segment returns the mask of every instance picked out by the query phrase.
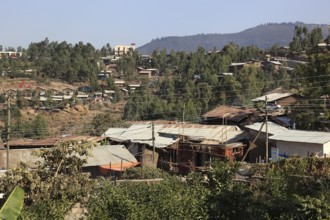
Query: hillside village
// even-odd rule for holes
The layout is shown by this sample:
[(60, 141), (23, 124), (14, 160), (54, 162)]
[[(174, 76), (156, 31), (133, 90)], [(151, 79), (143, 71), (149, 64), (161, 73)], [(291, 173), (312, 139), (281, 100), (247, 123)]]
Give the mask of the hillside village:
[[(266, 91), (259, 97), (251, 97), (251, 106), (220, 105), (202, 114), (199, 120), (199, 124), (193, 124), (180, 120), (166, 120), (132, 121), (127, 123), (131, 126), (124, 128), (109, 128), (103, 131), (102, 136), (108, 144), (123, 144), (129, 149), (133, 155), (139, 155), (136, 159), (143, 166), (149, 164), (152, 156), (152, 167), (159, 167), (163, 162), (167, 164), (168, 171), (175, 171), (182, 174), (206, 167), (214, 156), (218, 158), (227, 157), (233, 160), (245, 160), (251, 162), (259, 162), (271, 160), (277, 161), (279, 157), (300, 156), (309, 156), (326, 157), (330, 152), (330, 141), (328, 132), (296, 130), (296, 122), (289, 117), (292, 106), (300, 103), (306, 99), (305, 95), (300, 92), (279, 87), (271, 91)], [(6, 108), (6, 98), (12, 106), (18, 105), (27, 118), (40, 114), (45, 116), (52, 129), (49, 137), (43, 140), (24, 139), (24, 135), (10, 138), (9, 146), (20, 154), (20, 149), (24, 150), (25, 160), (30, 160), (26, 156), (26, 149), (46, 147), (49, 139), (80, 135), (91, 135), (83, 129), (85, 124), (75, 125), (76, 120), (90, 124), (94, 115), (108, 112), (114, 117), (122, 116), (125, 102), (136, 95), (143, 83), (147, 82), (151, 89), (155, 83), (165, 81), (168, 76), (161, 70), (149, 65), (155, 59), (149, 55), (140, 55), (141, 65), (135, 67), (131, 80), (126, 78), (119, 67), (119, 61), (133, 55), (136, 46), (132, 44), (128, 46), (119, 45), (114, 48), (113, 55), (99, 57), (97, 64), (100, 72), (96, 75), (97, 84), (96, 88), (84, 83), (67, 84), (55, 81), (39, 82), (28, 78), (8, 78), (4, 70), (1, 91), (3, 101), (2, 108)], [(254, 68), (266, 71), (270, 69), (274, 75), (279, 75), (281, 70), (293, 76), (296, 66), (307, 65), (308, 60), (305, 54), (290, 56), (290, 47), (281, 47), (276, 50), (276, 54), (268, 53), (262, 54), (261, 59), (249, 59), (244, 62), (233, 62), (228, 65), (227, 72), (222, 72), (218, 77), (225, 78), (237, 75), (243, 70)], [(1, 52), (2, 59), (18, 59), (23, 56), (22, 52)], [(327, 51), (328, 44), (320, 43), (315, 46), (319, 52), (323, 53)], [(6, 140), (3, 140), (2, 162), (6, 161)], [(213, 56), (224, 52), (218, 51), (205, 52), (204, 56)], [(20, 162), (23, 156), (18, 156), (17, 160), (11, 159), (12, 166)], [(26, 76), (33, 75), (35, 70), (24, 70)], [(201, 75), (194, 74), (193, 79), (197, 82), (201, 79)], [(133, 139), (132, 133), (137, 127), (139, 131)], [(172, 73), (175, 77), (177, 67), (172, 67)], [(298, 134), (308, 137), (308, 140), (300, 138)], [(324, 97), (325, 109), (328, 101)], [(5, 123), (2, 127), (5, 134)], [(5, 163), (0, 166), (5, 169)], [(185, 168), (180, 167), (183, 163)]]
[[(127, 45), (119, 45), (114, 48), (105, 47), (103, 51), (93, 51), (93, 60), (85, 50), (80, 57), (73, 52), (68, 60), (74, 64), (87, 65), (78, 71), (67, 69), (50, 61), (40, 64), (40, 54), (33, 54), (31, 47), (28, 51), (18, 52), (10, 51), (0, 52), (2, 62), (1, 66), (0, 93), (1, 117), (0, 169), (5, 170), (17, 168), (23, 162), (29, 167), (35, 169), (44, 159), (32, 153), (41, 149), (54, 149), (63, 142), (86, 141), (96, 145), (91, 150), (92, 156), (86, 158), (82, 156), (76, 157), (87, 159), (79, 172), (86, 173), (93, 178), (110, 177), (116, 180), (123, 179), (124, 172), (135, 167), (158, 169), (171, 175), (186, 176), (194, 172), (205, 174), (212, 171), (212, 163), (217, 160), (253, 164), (262, 164), (279, 161), (285, 158), (320, 158), (325, 160), (330, 157), (329, 108), (328, 84), (329, 70), (329, 38), (302, 48), (303, 38), (297, 43), (294, 39), (290, 46), (274, 47), (267, 50), (259, 50), (253, 47), (241, 48), (231, 42), (221, 50), (206, 51), (201, 48), (195, 53), (166, 53), (166, 51), (155, 51), (153, 55), (137, 54), (135, 44)], [(32, 46), (40, 46), (56, 51), (60, 44), (45, 41)], [(91, 45), (69, 45), (63, 44), (74, 51), (82, 51)], [(52, 64), (58, 72), (45, 72)], [(239, 181), (247, 181), (243, 175), (239, 175)], [(51, 55), (47, 55), (55, 59), (56, 55)], [(308, 72), (316, 68), (316, 72)], [(57, 73), (59, 77), (52, 78)], [(319, 76), (324, 78), (318, 81)]]

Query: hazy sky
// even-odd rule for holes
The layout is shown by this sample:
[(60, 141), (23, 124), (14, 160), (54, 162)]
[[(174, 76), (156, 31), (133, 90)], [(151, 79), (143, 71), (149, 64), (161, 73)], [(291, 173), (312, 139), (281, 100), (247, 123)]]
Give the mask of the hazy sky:
[(112, 47), (118, 44), (129, 44), (134, 42), (139, 47), (158, 37), (191, 35), (203, 33), (235, 33), (262, 24), (273, 22), (279, 23), (300, 21), (305, 23), (330, 24), (330, 0), (247, 0), (137, 0), (6, 0), (1, 0), (0, 39), (0, 45), (7, 46), (20, 46), (27, 47), (30, 42), (38, 42), (48, 37), (50, 41), (66, 41), (70, 43), (76, 43), (80, 41), (93, 44), (97, 49), (109, 42)]

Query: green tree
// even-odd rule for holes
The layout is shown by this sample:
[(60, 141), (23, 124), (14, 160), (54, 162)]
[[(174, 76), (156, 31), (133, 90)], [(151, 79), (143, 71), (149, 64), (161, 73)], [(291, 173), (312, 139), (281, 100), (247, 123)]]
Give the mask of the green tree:
[(203, 113), (208, 111), (209, 109), (209, 105), (211, 101), (212, 95), (212, 90), (210, 86), (206, 83), (199, 83), (196, 87), (196, 91), (195, 100), (196, 98), (198, 105), (198, 109), (199, 107), (200, 111), (199, 113)]
[(104, 114), (99, 114), (94, 117), (91, 123), (91, 127), (90, 132), (89, 130), (90, 135), (99, 136), (103, 134), (108, 128), (113, 127), (128, 127), (128, 124), (121, 119), (121, 118), (110, 113), (102, 113)]
[(37, 115), (31, 122), (31, 133), (32, 137), (40, 138), (40, 139), (45, 137), (48, 136), (49, 132), (48, 131), (48, 124), (45, 118), (41, 115)]
[(2, 192), (8, 192), (12, 190), (15, 185), (21, 186), (26, 193), (24, 206), (21, 215), (21, 219), (63, 219), (67, 212), (78, 202), (82, 203), (86, 199), (93, 184), (88, 176), (80, 173), (82, 166), (86, 161), (85, 157), (89, 155), (89, 150), (93, 144), (85, 141), (70, 141), (68, 142), (60, 142), (55, 147), (47, 149), (42, 149), (36, 152), (36, 155), (42, 158), (42, 159), (35, 169), (30, 169), (24, 164), (18, 167), (8, 171), (8, 175), (0, 180), (0, 187)]
[(234, 105), (238, 103), (242, 103), (240, 102), (242, 93), (240, 92), (242, 87), (240, 83), (232, 76), (224, 76), (224, 78), (220, 81), (216, 91), (217, 95), (218, 98), (219, 96), (219, 103), (224, 104), (230, 104)]
[(242, 91), (242, 96), (243, 100), (242, 100), (244, 104), (251, 104), (250, 100), (261, 95), (261, 92), (264, 86), (262, 80), (258, 78), (258, 68), (253, 66), (247, 66), (249, 67), (244, 67), (238, 74), (236, 78), (239, 83), (240, 83)]
[(22, 92), (18, 90), (16, 98), (16, 103), (18, 108), (21, 109), (24, 107), (26, 107), (28, 103), (27, 104), (27, 100), (23, 97), (22, 96)]

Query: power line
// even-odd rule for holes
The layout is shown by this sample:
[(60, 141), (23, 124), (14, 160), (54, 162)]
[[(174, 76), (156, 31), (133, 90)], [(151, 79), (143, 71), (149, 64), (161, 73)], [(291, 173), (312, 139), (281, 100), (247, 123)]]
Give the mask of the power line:
[[(312, 76), (300, 77), (296, 79), (291, 79), (293, 78), (287, 79), (282, 79), (276, 81), (278, 82), (290, 82), (293, 80), (305, 80), (322, 77), (329, 77), (330, 79), (330, 75), (326, 75), (328, 74), (324, 75)], [(240, 83), (240, 85), (244, 85), (259, 84), (270, 83), (274, 82), (274, 79), (268, 79), (270, 80), (265, 80), (263, 81), (259, 80), (254, 83), (244, 82), (246, 83)], [(228, 87), (232, 85), (226, 84), (228, 85), (224, 84), (222, 85), (207, 85), (207, 87), (212, 88), (224, 87)], [(155, 90), (150, 88), (146, 88), (141, 91), (153, 91)], [(185, 89), (185, 87), (174, 87), (174, 90), (183, 89)], [(159, 89), (156, 91), (167, 91), (167, 89)], [(328, 80), (326, 81), (319, 81), (313, 83), (325, 82), (329, 82)], [(208, 83), (206, 82), (201, 82), (204, 83)]]

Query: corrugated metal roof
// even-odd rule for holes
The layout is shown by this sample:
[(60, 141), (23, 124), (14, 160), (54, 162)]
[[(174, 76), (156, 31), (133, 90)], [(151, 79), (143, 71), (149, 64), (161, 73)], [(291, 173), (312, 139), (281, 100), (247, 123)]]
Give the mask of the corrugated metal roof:
[(247, 117), (251, 114), (257, 110), (253, 109), (246, 109), (234, 107), (226, 106), (219, 106), (215, 108), (208, 112), (203, 115), (204, 118), (225, 118), (229, 120), (236, 121), (238, 122)]
[(271, 63), (275, 65), (283, 65), (278, 61), (268, 61)]
[(125, 163), (130, 162), (135, 164), (137, 161), (135, 157), (127, 150), (125, 146), (121, 145), (105, 145), (101, 146), (95, 147), (92, 150), (92, 156), (87, 157), (87, 163), (83, 165), (86, 167), (89, 166), (97, 166), (110, 164), (110, 162), (113, 164), (120, 164), (121, 162)]
[(103, 136), (108, 137), (110, 136), (113, 137), (119, 136), (127, 130), (127, 128), (117, 128), (113, 127), (115, 128), (109, 128), (103, 135)]
[(231, 63), (230, 66), (241, 66), (247, 64), (245, 63), (241, 62), (243, 63)]
[(311, 131), (293, 130), (289, 130), (287, 131), (270, 137), (271, 140), (276, 140), (292, 142), (306, 143), (310, 143), (323, 144), (329, 142), (330, 142), (330, 132), (323, 132)]
[(189, 124), (184, 124), (180, 126), (180, 124), (176, 125), (167, 125), (165, 126), (159, 131), (160, 133), (176, 135), (181, 135), (193, 138), (196, 138), (209, 140), (213, 140), (221, 142), (227, 142), (225, 141), (231, 142), (235, 140), (239, 136), (243, 134), (244, 132), (240, 130), (240, 128), (236, 126), (209, 125)]
[(228, 76), (233, 76), (234, 74), (230, 72), (223, 72), (225, 73), (221, 73), (221, 75)]
[[(155, 148), (164, 148), (169, 146), (173, 144), (179, 140), (178, 137), (180, 135), (188, 136), (192, 138), (206, 139), (211, 140), (216, 140), (220, 142), (231, 141), (235, 140), (244, 133), (236, 126), (207, 125), (193, 124), (167, 124), (163, 125), (159, 124), (154, 124), (155, 144)], [(110, 128), (105, 132), (105, 136), (109, 137), (118, 141), (130, 141), (134, 143), (143, 143), (152, 146), (152, 126), (149, 124), (134, 124), (130, 127), (125, 129)]]
[[(269, 121), (268, 122), (268, 133), (274, 135), (280, 134), (284, 132), (288, 132), (289, 131), (288, 129), (284, 127)], [(252, 130), (259, 131), (261, 126), (263, 123), (264, 122), (260, 122), (250, 125), (246, 125), (245, 127)], [(266, 126), (264, 125), (262, 129), (262, 132), (266, 132)]]
[(277, 117), (272, 117), (272, 120), (281, 125), (287, 127), (291, 127), (293, 123), (293, 122), (289, 117), (281, 116), (275, 116)]
[(292, 93), (288, 92), (286, 93), (273, 93), (266, 95), (253, 99), (252, 100), (253, 102), (264, 101), (265, 101), (267, 95), (267, 100), (268, 102), (272, 102), (289, 96), (293, 95)]
[(223, 125), (212, 125), (194, 124), (183, 124), (177, 123), (179, 124), (170, 124), (162, 125), (162, 130), (167, 129), (187, 129), (192, 129), (196, 130), (201, 129), (208, 129), (213, 130), (226, 129), (229, 131), (237, 131), (241, 130), (238, 126), (228, 125), (227, 126)]
[[(111, 138), (113, 138), (117, 140), (126, 141), (130, 141), (134, 143), (138, 143), (147, 144), (151, 146), (152, 146), (152, 125), (148, 124), (133, 124), (131, 127), (127, 128), (117, 129), (119, 128), (110, 128), (105, 132), (105, 136)], [(164, 148), (176, 142), (178, 140), (173, 138), (163, 137), (159, 136), (158, 132), (163, 126), (164, 125), (155, 124), (154, 127), (155, 143), (155, 147), (158, 148)]]
[(144, 73), (151, 74), (152, 72), (152, 70), (142, 70), (138, 72), (143, 74)]
[(129, 121), (130, 124), (147, 124), (151, 125), (152, 123), (157, 124), (163, 124), (161, 125), (170, 124), (178, 124), (178, 122), (174, 120), (145, 120), (143, 121)]
[(95, 142), (98, 142), (104, 139), (105, 139), (105, 137), (93, 136), (69, 136), (65, 137), (57, 137), (41, 139), (16, 139), (9, 141), (9, 145), (11, 146), (22, 147), (26, 147), (30, 146), (31, 147), (35, 147), (52, 146), (61, 141), (79, 140), (83, 140)]

